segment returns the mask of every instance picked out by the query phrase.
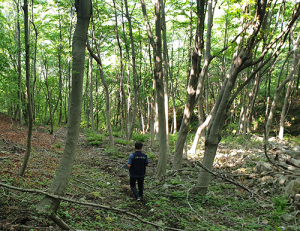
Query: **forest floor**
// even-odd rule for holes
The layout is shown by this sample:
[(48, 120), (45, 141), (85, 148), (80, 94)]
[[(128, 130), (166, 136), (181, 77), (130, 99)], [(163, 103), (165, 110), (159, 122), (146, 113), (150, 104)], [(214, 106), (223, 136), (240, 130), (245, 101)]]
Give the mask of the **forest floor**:
[[(158, 158), (158, 144), (148, 146), (149, 141), (144, 142), (143, 151), (148, 155), (150, 162), (145, 179), (145, 197), (143, 201), (135, 201), (130, 190), (128, 172), (121, 166), (127, 162), (129, 154), (133, 152), (134, 141), (128, 142), (124, 139), (116, 137), (115, 150), (107, 149), (108, 143), (108, 137), (102, 133), (101, 142), (93, 142), (89, 137), (91, 131), (82, 130), (78, 142), (77, 154), (69, 186), (65, 196), (78, 203), (61, 200), (57, 215), (74, 230), (298, 230), (300, 219), (299, 209), (282, 196), (282, 189), (274, 183), (275, 179), (268, 181), (261, 180), (266, 174), (259, 174), (254, 170), (258, 161), (267, 161), (264, 155), (262, 139), (248, 139), (236, 137), (231, 139), (225, 139), (219, 146), (213, 172), (219, 175), (212, 177), (208, 192), (204, 197), (192, 192), (197, 179), (200, 167), (196, 160), (202, 161), (203, 155), (203, 141), (199, 143), (199, 148), (196, 154), (188, 156), (184, 161), (183, 170), (174, 172), (170, 170), (172, 155), (169, 156), (167, 174), (163, 182), (157, 182), (154, 177)], [(66, 128), (62, 127), (56, 130), (54, 135), (50, 135), (45, 127), (38, 126), (34, 127), (32, 138), (32, 151), (24, 177), (18, 175), (25, 154), (27, 133), (26, 127), (19, 128), (16, 122), (5, 116), (0, 114), (0, 184), (0, 230), (61, 230), (58, 225), (49, 218), (36, 212), (35, 205), (45, 196), (40, 193), (24, 192), (3, 186), (4, 184), (24, 189), (31, 189), (47, 191), (52, 182), (64, 149), (64, 144), (66, 136)], [(298, 139), (290, 139), (283, 144), (291, 148), (300, 144)], [(174, 150), (175, 138), (171, 136), (170, 143), (171, 154)], [(284, 219), (283, 214), (294, 214), (293, 219)], [(234, 183), (226, 182), (222, 177), (229, 177)], [(275, 176), (273, 172), (267, 176)]]

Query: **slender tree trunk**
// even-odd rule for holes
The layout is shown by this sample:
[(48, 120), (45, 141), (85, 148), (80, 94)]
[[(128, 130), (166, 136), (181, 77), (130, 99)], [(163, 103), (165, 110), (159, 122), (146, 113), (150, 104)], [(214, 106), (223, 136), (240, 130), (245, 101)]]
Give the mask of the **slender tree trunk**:
[(45, 73), (44, 72), (45, 76), (45, 82), (47, 93), (47, 99), (49, 108), (50, 118), (49, 117), (50, 123), (50, 132), (49, 132), (52, 136), (53, 132), (53, 119), (51, 103), (51, 95), (49, 90), (48, 79), (48, 71), (47, 60), (44, 61)]
[[(98, 64), (98, 68), (99, 66), (101, 80), (104, 87), (106, 99), (106, 115), (107, 129), (109, 133), (110, 147), (110, 148), (114, 148), (114, 142), (111, 125), (110, 118), (110, 108), (109, 91), (108, 86), (105, 80), (104, 76), (102, 63), (99, 49), (98, 48), (97, 46), (96, 50), (97, 48), (97, 56), (94, 54), (89, 45), (89, 43), (87, 43), (87, 47), (90, 54), (96, 61)], [(94, 34), (93, 32), (93, 37), (95, 37)]]
[[(69, 52), (68, 55), (68, 82), (67, 95), (68, 93), (67, 100), (67, 109), (68, 107), (66, 118), (66, 122), (68, 122), (68, 119), (70, 114), (70, 110), (71, 92), (71, 59), (71, 52)], [(71, 46), (72, 39), (73, 23), (73, 11), (71, 8), (70, 13), (70, 26), (69, 40), (68, 42), (70, 48)]]
[[(123, 126), (124, 128), (123, 121), (127, 120), (126, 102), (125, 89), (124, 91), (123, 77), (124, 73), (123, 66), (123, 56), (122, 47), (120, 43), (119, 35), (118, 30), (118, 24), (116, 8), (115, 4), (115, 0), (113, 0), (114, 6), (115, 17), (115, 21), (116, 25), (115, 34), (118, 44), (120, 55), (120, 85), (119, 92), (121, 111), (121, 116), (122, 114), (121, 123), (121, 133), (123, 130)], [(127, 126), (125, 126), (125, 129), (127, 129)]]
[(135, 125), (136, 116), (137, 110), (137, 106), (138, 88), (138, 84), (136, 66), (136, 59), (134, 45), (134, 41), (133, 37), (132, 28), (131, 18), (129, 14), (127, 0), (125, 0), (126, 17), (128, 21), (129, 27), (129, 34), (131, 43), (132, 61), (133, 77), (134, 93), (134, 97), (133, 108), (131, 117), (129, 125), (128, 139), (131, 139), (132, 135)]
[[(287, 83), (292, 80), (294, 73), (295, 67), (298, 65), (295, 63), (297, 58), (297, 54), (294, 53), (293, 65), (291, 70), (289, 74), (280, 85), (280, 79), (283, 68), (285, 64), (285, 61), (281, 69), (281, 71), (279, 75), (277, 83), (277, 87), (275, 91), (271, 107), (269, 113), (268, 118), (266, 122), (266, 140), (268, 140), (270, 131), (271, 129), (273, 118), (280, 92), (285, 87), (286, 83)], [(287, 60), (289, 56), (288, 54), (286, 60)]]
[(291, 38), (293, 42), (294, 48), (294, 53), (292, 69), (290, 71), (290, 75), (291, 79), (289, 83), (288, 87), (286, 91), (285, 99), (284, 100), (284, 104), (282, 108), (280, 120), (279, 139), (282, 140), (284, 135), (284, 125), (286, 114), (288, 102), (292, 94), (292, 92), (294, 84), (294, 80), (297, 73), (297, 71), (299, 68), (299, 43), (298, 45), (300, 34), (296, 40), (293, 37), (293, 30), (291, 33)]
[(19, 126), (21, 126), (23, 125), (22, 106), (22, 81), (21, 64), (21, 41), (20, 37), (21, 33), (20, 28), (20, 17), (19, 19), (20, 9), (19, 11), (20, 4), (19, 0), (16, 3), (15, 1), (17, 8), (17, 35), (18, 53), (18, 112), (19, 122)]
[(34, 78), (32, 90), (32, 112), (33, 122), (35, 119), (35, 98), (36, 84), (37, 76), (36, 69), (36, 65), (37, 49), (37, 43), (38, 33), (37, 28), (32, 20), (33, 27), (34, 25), (35, 37), (35, 42), (34, 55), (34, 59), (33, 63), (34, 62), (33, 66)]
[(27, 106), (27, 113), (28, 125), (27, 144), (26, 151), (21, 169), (20, 170), (19, 175), (23, 176), (25, 172), (30, 155), (31, 151), (31, 147), (32, 129), (33, 120), (32, 119), (32, 107), (31, 103), (30, 82), (30, 50), (29, 39), (28, 12), (28, 1), (24, 0), (24, 4), (23, 8), (24, 12), (24, 23), (25, 43), (25, 53), (26, 59), (25, 57), (26, 78), (26, 86)]
[(152, 77), (153, 81), (152, 86), (152, 90), (150, 102), (150, 122), (150, 145), (153, 146), (155, 133), (155, 120), (154, 116), (155, 112), (156, 96), (155, 85), (155, 80), (152, 65), (152, 63), (151, 46), (149, 38), (148, 41), (149, 41), (148, 46), (149, 59), (150, 67), (150, 76)]
[[(170, 86), (172, 102), (172, 110), (173, 114), (172, 127), (172, 132), (174, 135), (177, 131), (177, 120), (176, 109), (175, 92), (173, 78), (173, 58), (174, 44), (172, 47), (171, 55), (171, 59), (170, 74)], [(173, 21), (172, 38), (173, 39), (174, 35), (174, 23)], [(173, 43), (173, 41), (172, 40), (172, 45)]]
[[(48, 192), (57, 195), (63, 195), (68, 185), (71, 174), (78, 139), (81, 116), (82, 102), (83, 80), (84, 68), (85, 48), (87, 37), (87, 32), (89, 25), (89, 20), (92, 12), (91, 1), (89, 0), (76, 0), (75, 5), (78, 17), (76, 27), (73, 38), (72, 51), (73, 60), (72, 71), (72, 89), (70, 107), (70, 113), (68, 123), (66, 143), (62, 158), (54, 180)], [(56, 211), (59, 206), (60, 201), (51, 197), (45, 196), (36, 207), (37, 211), (44, 213), (48, 213), (54, 211)]]
[(164, 104), (165, 112), (166, 127), (167, 145), (168, 149), (167, 153), (169, 153), (169, 115), (168, 117), (169, 109), (169, 101), (168, 84), (168, 80), (169, 76), (168, 69), (169, 63), (168, 56), (167, 37), (167, 31), (165, 17), (165, 5), (164, 0), (160, 0), (161, 10), (161, 20), (163, 35), (163, 67), (164, 87), (164, 94), (165, 106)]
[(93, 98), (93, 84), (92, 77), (93, 69), (92, 60), (93, 60), (91, 56), (89, 56), (89, 76), (90, 88), (89, 86), (90, 90), (90, 98), (89, 105), (90, 111), (91, 127), (93, 131), (95, 130), (94, 121), (94, 115), (93, 111), (94, 113)]

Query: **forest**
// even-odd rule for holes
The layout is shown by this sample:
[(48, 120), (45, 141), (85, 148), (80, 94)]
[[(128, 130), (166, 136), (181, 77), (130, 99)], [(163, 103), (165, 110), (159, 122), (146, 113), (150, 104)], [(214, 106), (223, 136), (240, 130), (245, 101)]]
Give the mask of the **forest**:
[[(152, 0), (0, 0), (0, 179), (0, 230), (300, 230), (300, 104), (299, 26), (300, 2), (296, 0)], [(127, 162), (136, 142), (142, 142), (150, 163), (145, 176), (145, 195), (142, 201), (135, 201), (130, 187), (128, 170), (121, 167)]]

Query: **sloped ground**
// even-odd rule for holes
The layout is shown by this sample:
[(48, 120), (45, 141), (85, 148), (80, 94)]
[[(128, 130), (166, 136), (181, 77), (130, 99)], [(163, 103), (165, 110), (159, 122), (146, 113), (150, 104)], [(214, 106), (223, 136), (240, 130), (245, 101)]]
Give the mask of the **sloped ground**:
[[(226, 140), (220, 144), (213, 170), (221, 177), (212, 177), (208, 194), (203, 197), (192, 192), (195, 185), (200, 167), (195, 160), (203, 158), (203, 150), (199, 149), (195, 155), (189, 155), (190, 160), (186, 160), (182, 171), (174, 172), (168, 171), (165, 180), (160, 183), (156, 182), (154, 177), (159, 145), (150, 148), (145, 141), (143, 151), (149, 155), (151, 165), (147, 170), (147, 175), (145, 181), (145, 200), (137, 203), (133, 198), (129, 186), (128, 172), (120, 167), (126, 162), (129, 155), (133, 150), (134, 141), (126, 145), (116, 142), (116, 149), (112, 151), (107, 150), (108, 138), (99, 146), (91, 146), (87, 141), (85, 136), (82, 132), (79, 138), (77, 155), (70, 184), (66, 193), (66, 197), (84, 203), (92, 203), (118, 209), (120, 211), (62, 201), (57, 215), (73, 228), (79, 230), (160, 230), (164, 229), (185, 230), (297, 230), (300, 222), (299, 211), (296, 204), (281, 197), (284, 185), (278, 184), (276, 176), (277, 172), (273, 169), (268, 172), (254, 172), (256, 165), (260, 160), (266, 161), (262, 148), (262, 143), (259, 139), (253, 140)], [(0, 114), (0, 175), (1, 183), (22, 188), (46, 190), (51, 184), (63, 152), (66, 133), (65, 127), (58, 129), (54, 135), (49, 135), (43, 127), (34, 128), (32, 144), (32, 152), (26, 172), (24, 177), (18, 176), (25, 150), (27, 133), (26, 128), (21, 129), (8, 117)], [(35, 206), (41, 199), (43, 195), (13, 190), (0, 185), (0, 230), (61, 230), (50, 218), (35, 213)], [(226, 181), (222, 177), (229, 177), (235, 181), (237, 185)], [(291, 147), (295, 145), (291, 139), (285, 146)], [(137, 214), (140, 220), (128, 213)], [(271, 158), (276, 157), (275, 153), (270, 153)], [(246, 188), (241, 188), (237, 184), (243, 184)], [(254, 194), (249, 193), (246, 189), (251, 190)], [(292, 176), (286, 183), (293, 179)], [(170, 155), (169, 168), (171, 162)]]

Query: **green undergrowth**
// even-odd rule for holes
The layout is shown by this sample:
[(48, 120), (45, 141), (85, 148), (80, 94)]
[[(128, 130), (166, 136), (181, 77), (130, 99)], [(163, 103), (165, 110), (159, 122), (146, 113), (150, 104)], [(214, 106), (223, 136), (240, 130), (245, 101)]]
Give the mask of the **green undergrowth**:
[[(129, 185), (128, 171), (121, 167), (127, 162), (129, 154), (133, 152), (134, 141), (129, 145), (120, 143), (113, 150), (102, 145), (98, 146), (88, 145), (78, 149), (70, 181), (65, 196), (77, 201), (102, 205), (120, 210), (119, 212), (98, 207), (86, 206), (61, 200), (57, 214), (63, 221), (76, 230), (165, 230), (169, 227), (185, 230), (280, 230), (284, 224), (281, 215), (290, 211), (290, 205), (286, 199), (277, 195), (263, 195), (259, 198), (255, 197), (236, 185), (228, 183), (219, 178), (212, 177), (207, 194), (203, 196), (193, 190), (198, 177), (199, 168), (190, 161), (182, 171), (174, 172), (168, 171), (165, 179), (161, 182), (157, 182), (155, 177), (158, 155), (158, 150), (150, 148), (145, 141), (143, 151), (147, 153), (151, 164), (147, 169), (147, 174), (145, 178), (145, 196), (143, 201), (138, 202), (134, 200)], [(13, 154), (6, 155), (10, 157), (1, 161), (0, 170), (1, 182), (23, 188), (47, 190), (54, 179), (60, 159), (59, 153), (44, 151), (33, 151), (25, 176), (21, 177), (16, 174), (21, 165), (21, 157)], [(35, 207), (44, 195), (11, 190), (6, 188), (0, 188), (0, 221), (13, 218), (27, 217), (26, 226), (47, 228), (52, 226), (51, 230), (60, 230), (56, 224), (48, 218), (36, 213)], [(247, 186), (247, 179), (241, 177), (239, 182)], [(9, 230), (12, 226), (1, 226), (0, 230)], [(95, 137), (90, 131), (84, 134), (88, 137)], [(142, 221), (131, 216), (125, 212), (137, 215)], [(229, 145), (239, 145), (228, 138)]]

